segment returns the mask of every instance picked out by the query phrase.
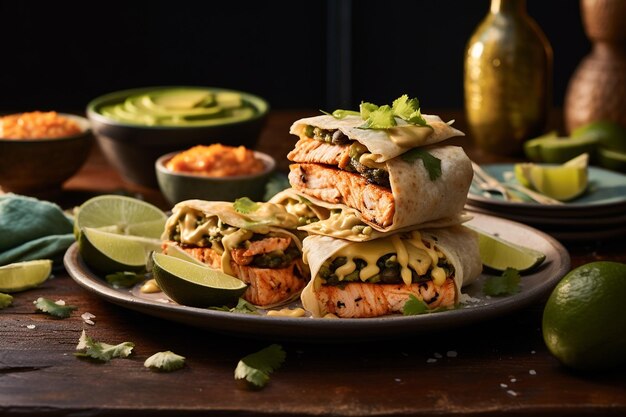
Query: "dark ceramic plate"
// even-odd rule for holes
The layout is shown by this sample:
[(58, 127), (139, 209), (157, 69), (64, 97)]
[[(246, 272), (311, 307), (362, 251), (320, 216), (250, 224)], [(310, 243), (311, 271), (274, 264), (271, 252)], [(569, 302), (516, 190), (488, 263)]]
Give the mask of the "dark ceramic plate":
[(153, 294), (143, 294), (135, 289), (130, 290), (114, 289), (89, 269), (81, 258), (76, 243), (67, 251), (64, 261), (67, 271), (75, 281), (89, 291), (115, 304), (153, 316), (226, 334), (249, 337), (317, 342), (333, 342), (381, 339), (453, 328), (500, 316), (524, 307), (546, 295), (569, 269), (570, 259), (567, 251), (558, 241), (542, 232), (519, 223), (495, 217), (477, 214), (470, 224), (492, 234), (498, 234), (505, 239), (542, 251), (546, 256), (546, 260), (537, 271), (522, 278), (521, 291), (515, 295), (504, 297), (486, 297), (482, 292), (482, 286), (487, 275), (483, 274), (477, 281), (462, 290), (476, 300), (457, 309), (429, 314), (414, 316), (393, 315), (379, 318), (357, 319), (329, 319), (270, 317), (263, 314), (255, 315), (232, 313), (178, 305), (167, 298), (163, 293)]

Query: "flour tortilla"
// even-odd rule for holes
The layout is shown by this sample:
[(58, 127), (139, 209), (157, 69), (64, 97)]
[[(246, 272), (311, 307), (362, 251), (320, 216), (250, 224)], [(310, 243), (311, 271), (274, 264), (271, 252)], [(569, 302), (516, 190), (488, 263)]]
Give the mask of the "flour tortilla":
[[(457, 292), (457, 299), (462, 302), (465, 298), (460, 289), (476, 280), (482, 271), (482, 263), (479, 252), (477, 233), (465, 226), (458, 225), (450, 227), (420, 230), (423, 239), (434, 243), (456, 270), (454, 279)], [(301, 298), (304, 309), (310, 312), (316, 318), (324, 315), (315, 295), (316, 286), (321, 284), (318, 275), (321, 266), (337, 252), (348, 245), (357, 243), (320, 235), (310, 235), (303, 241), (303, 254), (304, 260), (310, 267), (312, 279), (302, 291)]]
[[(327, 130), (340, 130), (349, 138), (357, 141), (366, 147), (373, 156), (374, 162), (384, 162), (405, 153), (409, 148), (397, 145), (390, 139), (387, 131), (378, 129), (359, 129), (366, 122), (359, 116), (349, 115), (341, 120), (329, 115), (323, 115), (300, 119), (294, 122), (290, 128), (290, 133), (306, 139), (305, 130), (307, 124)], [(439, 116), (433, 115), (422, 115), (432, 128), (414, 125), (396, 117), (397, 126), (390, 129), (391, 131), (404, 129), (415, 130), (421, 130), (426, 129), (432, 132), (424, 138), (423, 142), (411, 147), (421, 147), (435, 144), (455, 136), (464, 136), (464, 133), (443, 122)]]

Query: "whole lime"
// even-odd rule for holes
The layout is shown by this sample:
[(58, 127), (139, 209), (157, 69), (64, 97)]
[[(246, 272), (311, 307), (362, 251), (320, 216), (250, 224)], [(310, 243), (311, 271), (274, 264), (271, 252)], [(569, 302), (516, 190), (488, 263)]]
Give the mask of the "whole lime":
[(551, 353), (567, 366), (582, 370), (599, 370), (617, 367), (626, 363), (626, 264), (606, 261), (598, 261), (583, 265), (569, 272), (557, 285), (550, 296), (544, 309), (542, 327), (544, 340)]

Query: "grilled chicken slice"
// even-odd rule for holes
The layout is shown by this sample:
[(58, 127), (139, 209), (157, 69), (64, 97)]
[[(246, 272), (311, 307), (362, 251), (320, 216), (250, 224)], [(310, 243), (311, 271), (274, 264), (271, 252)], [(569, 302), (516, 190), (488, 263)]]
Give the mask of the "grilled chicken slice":
[(342, 287), (327, 285), (323, 285), (316, 294), (323, 310), (343, 318), (360, 318), (384, 316), (394, 313), (401, 313), (406, 302), (411, 294), (428, 305), (429, 309), (452, 307), (456, 304), (456, 288), (452, 278), (447, 278), (443, 286), (437, 286), (431, 281), (424, 283), (407, 285), (403, 284), (386, 284), (348, 283)]
[(358, 174), (348, 172), (326, 166), (315, 164), (302, 163), (290, 165), (289, 181), (293, 188), (304, 193), (330, 203), (340, 203), (359, 210), (363, 218), (382, 227), (387, 227), (392, 224), (395, 211), (395, 202), (392, 192), (387, 188), (366, 182), (368, 181)]
[(344, 169), (350, 160), (349, 146), (331, 144), (317, 140), (304, 138), (298, 141), (293, 149), (287, 156), (288, 159), (295, 162), (310, 163), (318, 163), (337, 166)]

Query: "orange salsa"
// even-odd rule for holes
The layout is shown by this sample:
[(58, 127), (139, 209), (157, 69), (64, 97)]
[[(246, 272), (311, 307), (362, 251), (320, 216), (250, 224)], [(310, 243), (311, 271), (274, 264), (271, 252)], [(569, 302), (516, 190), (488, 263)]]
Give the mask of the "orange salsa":
[(265, 170), (265, 165), (263, 161), (255, 157), (254, 152), (248, 149), (243, 146), (235, 147), (218, 144), (213, 144), (208, 146), (198, 145), (176, 155), (166, 163), (166, 168), (172, 171), (179, 172), (192, 173), (215, 177), (223, 177), (245, 175), (259, 173)]
[(0, 138), (7, 139), (29, 139), (58, 138), (76, 135), (81, 133), (82, 129), (74, 120), (64, 117), (53, 111), (49, 112), (34, 111), (30, 112), (8, 115), (0, 118)]

